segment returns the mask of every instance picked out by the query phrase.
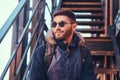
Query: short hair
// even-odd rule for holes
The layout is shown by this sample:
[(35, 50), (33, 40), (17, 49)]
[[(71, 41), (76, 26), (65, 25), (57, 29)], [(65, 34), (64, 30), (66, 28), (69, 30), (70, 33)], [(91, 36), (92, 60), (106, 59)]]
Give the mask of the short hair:
[(75, 14), (71, 11), (67, 10), (60, 10), (56, 12), (53, 14), (53, 18), (54, 17), (61, 15), (68, 16), (66, 17), (70, 18), (73, 23), (76, 23), (76, 18)]

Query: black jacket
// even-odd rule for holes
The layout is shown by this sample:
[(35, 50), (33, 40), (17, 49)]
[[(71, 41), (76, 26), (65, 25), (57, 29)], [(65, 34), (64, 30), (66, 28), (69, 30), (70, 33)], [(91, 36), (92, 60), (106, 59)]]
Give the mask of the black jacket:
[(92, 57), (89, 49), (85, 47), (84, 48), (84, 53), (85, 53), (84, 58), (80, 57), (84, 55), (81, 55), (82, 52), (80, 50), (80, 46), (78, 44), (80, 40), (80, 39), (75, 33), (71, 44), (69, 45), (67, 45), (60, 41), (56, 41), (56, 45), (57, 45), (55, 52), (55, 55), (54, 53), (53, 58), (49, 67), (48, 69), (47, 67), (44, 62), (45, 62), (44, 60), (46, 47), (40, 46), (36, 49), (31, 66), (30, 71), (30, 77), (29, 75), (30, 80), (95, 80), (94, 69), (94, 67), (92, 63)]

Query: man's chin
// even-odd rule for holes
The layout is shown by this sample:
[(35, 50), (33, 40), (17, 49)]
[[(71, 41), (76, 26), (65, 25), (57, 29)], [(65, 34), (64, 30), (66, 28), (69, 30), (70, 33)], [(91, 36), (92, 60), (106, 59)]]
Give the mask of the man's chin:
[(64, 39), (60, 37), (56, 37), (56, 39), (60, 41), (64, 40)]

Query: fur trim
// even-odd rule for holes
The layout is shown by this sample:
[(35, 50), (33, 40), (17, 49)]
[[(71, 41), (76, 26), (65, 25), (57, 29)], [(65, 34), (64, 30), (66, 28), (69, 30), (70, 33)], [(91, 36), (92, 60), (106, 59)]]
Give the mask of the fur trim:
[[(54, 39), (53, 38), (53, 34), (51, 28), (47, 33), (46, 37), (46, 41), (52, 45), (55, 45), (56, 43)], [(80, 32), (75, 31), (75, 33), (80, 39), (79, 45), (82, 45), (83, 46), (85, 42), (85, 40), (82, 36)]]
[(52, 30), (50, 29), (47, 33), (46, 37), (46, 41), (52, 45), (55, 45), (56, 43), (54, 39), (53, 38)]

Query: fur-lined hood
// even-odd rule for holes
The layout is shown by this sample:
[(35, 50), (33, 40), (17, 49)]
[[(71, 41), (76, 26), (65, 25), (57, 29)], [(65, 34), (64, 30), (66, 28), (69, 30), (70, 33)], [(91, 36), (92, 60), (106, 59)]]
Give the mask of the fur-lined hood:
[(50, 30), (52, 29), (48, 30), (46, 37), (46, 41), (52, 45), (55, 45), (56, 43), (54, 39), (53, 38), (52, 30)]
[[(54, 39), (53, 38), (52, 30), (50, 29), (47, 33), (46, 37), (46, 41), (52, 45), (55, 45), (56, 43)], [(76, 33), (77, 35), (80, 39), (79, 45), (82, 45), (83, 46), (85, 42), (85, 40), (82, 36), (80, 32), (75, 31), (75, 35)]]

